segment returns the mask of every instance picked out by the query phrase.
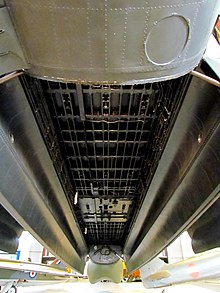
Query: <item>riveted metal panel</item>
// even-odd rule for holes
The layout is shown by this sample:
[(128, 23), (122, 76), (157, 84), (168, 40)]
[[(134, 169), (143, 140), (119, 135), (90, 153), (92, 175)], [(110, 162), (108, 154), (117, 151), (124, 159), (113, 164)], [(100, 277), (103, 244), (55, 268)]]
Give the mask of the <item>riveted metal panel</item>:
[(121, 1), (106, 0), (102, 1), (74, 1), (64, 0), (60, 1), (6, 0), (7, 4), (14, 22), (15, 28), (19, 36), (31, 67), (28, 73), (42, 78), (69, 81), (91, 83), (139, 83), (157, 81), (173, 78), (183, 75), (192, 70), (199, 62), (203, 54), (217, 15), (220, 1), (206, 0), (186, 0), (182, 1), (176, 0), (157, 0)]
[(3, 75), (19, 69), (27, 69), (28, 65), (26, 61), (20, 44), (18, 40), (17, 36), (6, 7), (2, 7), (1, 1), (0, 3), (0, 75)]

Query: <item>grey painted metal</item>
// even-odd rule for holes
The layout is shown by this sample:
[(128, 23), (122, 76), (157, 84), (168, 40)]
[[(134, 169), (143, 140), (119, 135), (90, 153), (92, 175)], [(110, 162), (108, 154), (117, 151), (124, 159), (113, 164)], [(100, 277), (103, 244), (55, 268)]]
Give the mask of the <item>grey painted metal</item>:
[(4, 0), (0, 0), (0, 8), (4, 7), (5, 5)]
[(154, 273), (149, 273), (144, 267), (140, 269), (143, 284), (145, 288), (156, 288), (168, 286), (188, 282), (196, 282), (204, 280), (216, 280), (220, 278), (220, 270), (219, 266), (220, 258), (220, 249), (214, 249), (204, 253), (198, 254), (186, 260), (181, 261), (176, 263), (167, 265), (165, 264), (158, 270)]
[[(163, 154), (138, 216), (127, 239), (124, 249), (124, 253), (128, 270), (132, 271), (145, 264), (158, 254), (166, 245), (174, 240), (182, 231), (186, 229), (220, 197), (220, 163), (220, 115), (220, 106), (219, 93), (218, 89), (201, 80), (194, 78), (183, 104), (178, 117)], [(154, 208), (159, 203), (159, 210)]]
[(8, 11), (6, 7), (1, 7), (1, 1), (0, 3), (0, 75), (2, 75), (22, 69), (27, 69), (28, 67), (23, 51), (19, 42), (14, 28), (10, 17)]
[(31, 232), (38, 240), (63, 261), (82, 273), (85, 263), (84, 258), (87, 253), (87, 247), (77, 223), (60, 183), (54, 170), (53, 163), (50, 158), (24, 93), (18, 79), (14, 79), (0, 86), (1, 97), (0, 102), (1, 111), (0, 116), (1, 125), (0, 130), (0, 161), (1, 165), (0, 174), (1, 187), (0, 194), (1, 203), (15, 218), (23, 227)]
[(190, 72), (199, 62), (202, 57), (219, 10), (220, 0), (215, 1), (211, 0), (149, 0), (127, 1), (99, 0), (89, 1), (65, 0), (61, 2), (57, 0), (51, 2), (31, 0), (27, 1), (21, 0), (7, 0), (6, 2), (9, 8), (15, 27), (25, 51), (30, 66), (29, 73), (42, 78), (83, 83), (127, 83), (132, 84), (159, 81), (174, 78)]

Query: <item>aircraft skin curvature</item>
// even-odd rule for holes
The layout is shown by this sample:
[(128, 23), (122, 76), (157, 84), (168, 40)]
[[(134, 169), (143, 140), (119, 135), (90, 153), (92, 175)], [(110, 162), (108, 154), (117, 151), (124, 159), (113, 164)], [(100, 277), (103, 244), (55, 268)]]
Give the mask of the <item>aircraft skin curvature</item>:
[[(0, 225), (6, 235), (1, 247), (9, 250), (16, 249), (16, 242), (22, 227), (27, 230), (56, 256), (79, 272), (83, 274), (87, 255), (98, 265), (109, 265), (123, 259), (129, 272), (136, 270), (150, 261), (185, 230), (189, 230), (196, 253), (219, 246), (218, 227), (218, 213), (220, 181), (220, 142), (219, 138), (220, 124), (219, 114), (220, 107), (218, 81), (214, 85), (189, 74), (199, 63), (197, 70), (218, 79), (216, 75), (206, 62), (201, 60), (218, 13), (220, 1), (206, 0), (178, 0), (98, 1), (87, 2), (72, 0), (54, 1), (51, 5), (45, 1), (37, 1), (7, 0), (0, 7), (0, 57), (2, 61), (0, 72), (0, 198), (5, 214), (5, 224)], [(205, 234), (201, 232), (211, 224), (212, 228)], [(9, 226), (11, 216), (16, 220)]]

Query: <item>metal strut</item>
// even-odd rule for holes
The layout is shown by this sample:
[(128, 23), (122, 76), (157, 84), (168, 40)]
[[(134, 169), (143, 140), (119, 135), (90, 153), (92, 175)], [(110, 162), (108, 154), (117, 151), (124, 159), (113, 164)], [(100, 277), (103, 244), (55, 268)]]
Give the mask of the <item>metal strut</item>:
[(17, 70), (19, 71), (15, 71), (4, 75), (0, 77), (0, 84), (2, 84), (14, 78), (24, 74), (24, 70)]
[(201, 73), (193, 70), (193, 71), (190, 72), (190, 74), (203, 80), (207, 82), (220, 88), (220, 82), (215, 79), (212, 78), (207, 76), (207, 75)]

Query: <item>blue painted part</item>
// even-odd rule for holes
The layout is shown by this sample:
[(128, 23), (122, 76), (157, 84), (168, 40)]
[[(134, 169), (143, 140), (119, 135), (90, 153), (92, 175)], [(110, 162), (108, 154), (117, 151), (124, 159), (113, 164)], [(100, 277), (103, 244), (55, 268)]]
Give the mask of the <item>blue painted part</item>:
[(16, 260), (19, 260), (20, 259), (20, 255), (21, 251), (19, 250), (17, 250), (16, 253)]

